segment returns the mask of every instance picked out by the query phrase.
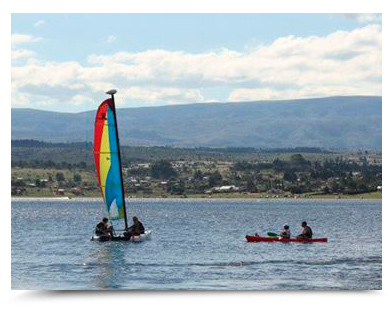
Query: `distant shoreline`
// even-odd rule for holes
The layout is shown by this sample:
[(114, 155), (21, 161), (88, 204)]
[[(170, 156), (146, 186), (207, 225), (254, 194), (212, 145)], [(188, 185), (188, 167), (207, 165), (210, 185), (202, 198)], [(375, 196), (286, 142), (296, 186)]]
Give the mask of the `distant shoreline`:
[[(250, 199), (257, 200), (255, 199), (266, 200), (299, 200), (322, 199), (333, 199), (337, 200), (342, 199), (354, 199), (359, 200), (363, 199), (368, 200), (381, 200), (382, 196), (381, 192), (374, 192), (370, 193), (351, 195), (311, 195), (291, 197), (281, 196), (276, 196), (268, 197), (256, 195), (247, 194), (243, 195), (234, 194), (204, 195), (171, 196), (148, 195), (142, 196), (127, 196), (125, 200), (132, 199), (178, 199), (176, 200), (185, 199), (194, 199), (205, 200), (203, 199), (211, 200), (226, 199), (239, 200)], [(101, 196), (41, 196), (34, 195), (30, 196), (11, 196), (11, 200), (36, 199), (59, 200), (83, 200), (94, 199), (101, 200)]]

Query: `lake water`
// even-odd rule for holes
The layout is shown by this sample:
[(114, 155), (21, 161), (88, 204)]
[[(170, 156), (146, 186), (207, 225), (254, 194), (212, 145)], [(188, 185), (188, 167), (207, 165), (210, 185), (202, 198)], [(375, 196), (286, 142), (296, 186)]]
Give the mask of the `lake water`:
[[(141, 243), (113, 242), (100, 243), (90, 241), (93, 229), (102, 216), (102, 204), (101, 199), (77, 200), (12, 199), (12, 289), (182, 289), (275, 290), (382, 289), (382, 269), (381, 200), (278, 200), (154, 199), (131, 199), (128, 216), (137, 215), (145, 225), (153, 231), (152, 240)], [(258, 231), (263, 234), (270, 229), (278, 229), (288, 222), (293, 234), (298, 234), (301, 220), (306, 220), (317, 237), (328, 235), (329, 243), (247, 243), (244, 238), (246, 234)]]

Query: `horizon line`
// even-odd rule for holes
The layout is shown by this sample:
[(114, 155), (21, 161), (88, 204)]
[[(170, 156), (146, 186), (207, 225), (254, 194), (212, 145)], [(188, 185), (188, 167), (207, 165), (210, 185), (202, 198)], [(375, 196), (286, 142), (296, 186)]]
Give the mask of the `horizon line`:
[[(242, 104), (264, 102), (283, 102), (288, 101), (309, 100), (324, 99), (342, 97), (382, 97), (382, 95), (335, 95), (331, 96), (315, 97), (307, 98), (285, 99), (263, 99), (247, 101), (230, 101), (222, 102), (224, 101), (206, 102), (180, 103), (176, 104), (170, 104), (151, 106), (124, 107), (117, 107), (117, 109), (131, 109), (154, 108), (168, 107), (181, 106), (196, 105), (219, 104)], [(38, 111), (59, 113), (76, 114), (94, 111), (94, 109), (85, 110), (77, 112), (72, 112), (52, 110), (42, 109), (38, 108), (20, 107), (11, 107), (11, 112), (13, 109), (28, 110), (33, 110)], [(101, 103), (97, 103), (97, 106)]]

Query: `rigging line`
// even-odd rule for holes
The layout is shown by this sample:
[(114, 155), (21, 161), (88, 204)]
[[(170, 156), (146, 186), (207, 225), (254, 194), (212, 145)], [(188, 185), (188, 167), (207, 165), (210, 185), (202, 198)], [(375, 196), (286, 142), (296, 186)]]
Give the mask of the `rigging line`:
[(113, 231), (112, 236), (116, 236), (115, 237), (117, 236), (115, 230), (114, 226), (110, 217), (110, 224), (112, 228), (112, 233)]

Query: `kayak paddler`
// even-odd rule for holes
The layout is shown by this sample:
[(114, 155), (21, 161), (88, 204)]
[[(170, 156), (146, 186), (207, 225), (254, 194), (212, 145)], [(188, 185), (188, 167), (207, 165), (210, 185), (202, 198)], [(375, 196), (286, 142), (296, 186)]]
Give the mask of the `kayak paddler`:
[(301, 225), (303, 229), (300, 235), (296, 236), (298, 237), (307, 238), (312, 238), (313, 233), (311, 228), (308, 226), (306, 221), (303, 221)]
[(284, 238), (289, 238), (291, 237), (291, 233), (288, 225), (286, 223), (283, 227), (279, 236), (283, 237)]

